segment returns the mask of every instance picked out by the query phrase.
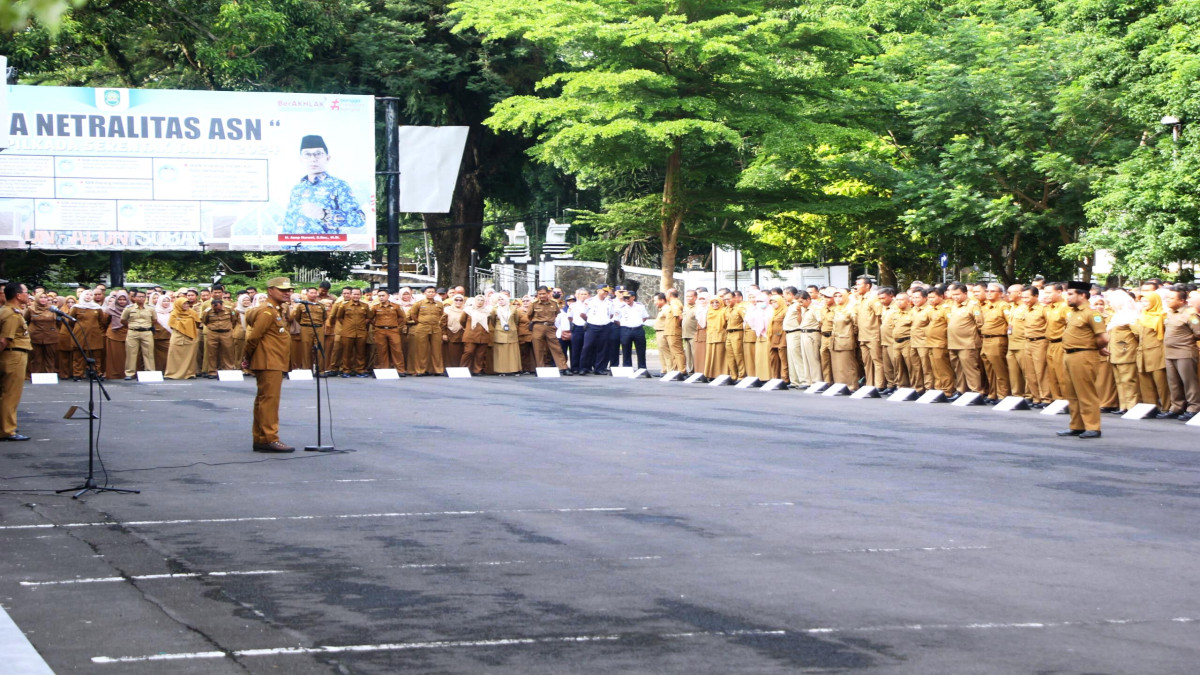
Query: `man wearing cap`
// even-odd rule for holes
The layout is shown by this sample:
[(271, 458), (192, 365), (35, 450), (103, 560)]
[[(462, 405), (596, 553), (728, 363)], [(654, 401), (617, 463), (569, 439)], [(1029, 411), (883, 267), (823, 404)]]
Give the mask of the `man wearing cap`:
[(26, 287), (18, 282), (9, 282), (4, 285), (5, 304), (0, 307), (0, 441), (27, 441), (30, 437), (17, 433), (17, 413), (23, 390), (29, 356), (32, 352), (32, 341), (23, 313), (30, 300)]
[(350, 187), (346, 182), (327, 173), (326, 169), (331, 156), (322, 137), (317, 135), (303, 136), (300, 148), (301, 164), (306, 173), (292, 190), (283, 226), (283, 234), (316, 234), (339, 233), (348, 228), (359, 228), (365, 225), (365, 216)]
[(283, 374), (289, 367), (290, 335), (283, 305), (289, 300), (293, 287), (285, 276), (269, 279), (267, 291), (267, 301), (258, 307), (247, 330), (244, 367), (252, 371), (256, 379), (257, 392), (254, 404), (252, 425), (253, 447), (254, 452), (284, 453), (293, 452), (295, 448), (282, 443), (278, 438), (280, 397)]
[(1065, 397), (1069, 401), (1070, 429), (1058, 432), (1058, 436), (1076, 436), (1082, 438), (1097, 438), (1101, 436), (1100, 402), (1096, 386), (1098, 371), (1102, 363), (1101, 358), (1109, 355), (1107, 348), (1108, 340), (1104, 318), (1090, 307), (1089, 300), (1090, 284), (1082, 282), (1069, 282), (1065, 300), (1070, 309), (1065, 316), (1066, 326), (1062, 334), (1065, 379), (1062, 383)]
[(535, 368), (545, 365), (548, 352), (555, 365), (562, 375), (573, 375), (567, 368), (567, 363), (557, 339), (555, 325), (559, 309), (558, 304), (551, 299), (549, 288), (542, 286), (537, 289), (536, 300), (529, 306), (528, 315), (532, 336), (532, 344), (534, 352)]

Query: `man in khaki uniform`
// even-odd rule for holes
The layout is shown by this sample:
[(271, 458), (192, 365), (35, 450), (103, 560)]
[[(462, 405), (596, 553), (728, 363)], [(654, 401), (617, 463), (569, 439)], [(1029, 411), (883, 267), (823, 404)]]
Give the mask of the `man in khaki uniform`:
[(671, 363), (660, 364), (665, 371), (673, 370), (682, 373), (687, 371), (687, 360), (684, 353), (682, 334), (682, 323), (684, 308), (677, 289), (671, 288), (666, 293), (667, 303), (662, 310), (666, 310), (667, 317), (665, 323), (665, 335), (667, 339), (668, 351), (671, 357)]
[(17, 413), (23, 390), (29, 356), (32, 352), (32, 342), (23, 313), (30, 301), (26, 286), (17, 282), (9, 282), (4, 287), (5, 304), (0, 309), (0, 441), (28, 441), (29, 437), (18, 433)]
[[(201, 323), (205, 328), (206, 342), (205, 361), (207, 369), (202, 375), (211, 379), (217, 377), (217, 370), (229, 370), (234, 368), (233, 357), (233, 341), (232, 332), (235, 319), (233, 312), (225, 308), (223, 296), (210, 298), (209, 305), (202, 310)], [(291, 337), (289, 333), (289, 353)]]
[(1101, 436), (1100, 402), (1096, 389), (1098, 370), (1102, 364), (1101, 357), (1108, 357), (1106, 325), (1103, 316), (1091, 309), (1088, 301), (1090, 284), (1079, 282), (1070, 282), (1066, 295), (1066, 302), (1070, 309), (1065, 316), (1065, 326), (1061, 340), (1064, 357), (1064, 370), (1066, 377), (1063, 383), (1070, 413), (1070, 429), (1058, 432), (1058, 436), (1076, 436), (1082, 438), (1097, 438)]
[(1040, 291), (1036, 286), (1030, 285), (1021, 292), (1021, 305), (1017, 310), (1024, 326), (1025, 347), (1023, 355), (1024, 359), (1023, 367), (1027, 397), (1034, 401), (1031, 407), (1037, 409), (1043, 408), (1054, 400), (1050, 393), (1045, 387), (1047, 381), (1044, 372), (1047, 363), (1048, 341), (1046, 335), (1047, 324), (1046, 315), (1046, 305), (1040, 302)]
[(329, 350), (326, 374), (331, 376), (339, 373), (345, 367), (341, 339), (341, 324), (336, 318), (336, 311), (343, 304), (349, 301), (353, 289), (349, 287), (344, 287), (341, 292), (341, 297), (335, 300), (329, 307), (326, 334), (326, 345), (330, 344), (332, 336), (332, 349)]
[(1011, 395), (1032, 399), (1026, 385), (1024, 352), (1027, 345), (1024, 321), (1026, 312), (1021, 302), (1022, 286), (1018, 284), (1009, 287), (1006, 298), (1007, 306), (1004, 313), (1008, 324), (1008, 341), (1006, 357), (1008, 380)]
[(956, 376), (950, 357), (948, 335), (948, 312), (952, 303), (946, 297), (947, 290), (940, 284), (929, 291), (929, 322), (927, 326), (927, 344), (929, 349), (930, 367), (933, 377), (935, 388), (941, 391), (949, 398), (956, 396)]
[(1180, 287), (1166, 292), (1165, 301), (1166, 313), (1163, 339), (1166, 361), (1166, 371), (1171, 399), (1171, 409), (1157, 415), (1161, 419), (1176, 418), (1183, 421), (1191, 420), (1200, 410), (1200, 384), (1197, 380), (1197, 341), (1200, 337), (1200, 317), (1187, 305), (1187, 291)]
[(738, 290), (725, 295), (725, 313), (726, 335), (725, 346), (726, 372), (733, 380), (742, 380), (746, 375), (743, 344), (744, 332), (744, 318), (746, 309), (742, 300), (742, 295)]
[(856, 355), (859, 344), (855, 331), (854, 311), (849, 305), (848, 298), (849, 292), (838, 289), (834, 294), (834, 306), (826, 312), (831, 319), (831, 335), (829, 339), (831, 345), (832, 375), (830, 382), (844, 384), (853, 392), (858, 389), (858, 374), (856, 360)]
[(926, 391), (933, 388), (933, 379), (927, 337), (930, 318), (930, 308), (928, 304), (928, 289), (922, 286), (910, 288), (908, 295), (913, 306), (912, 310), (911, 349), (914, 357), (910, 360), (910, 384), (917, 392), (922, 394)]
[(133, 303), (122, 311), (121, 322), (128, 327), (128, 331), (125, 344), (126, 348), (124, 380), (132, 380), (136, 375), (139, 357), (143, 359), (147, 371), (155, 371), (155, 350), (153, 332), (157, 320), (154, 309), (145, 305), (146, 293), (137, 289), (132, 294)]
[(987, 403), (995, 403), (1009, 396), (1010, 392), (1007, 355), (1008, 347), (1008, 320), (1009, 306), (1004, 297), (1004, 287), (998, 283), (989, 283), (986, 288), (984, 301), (980, 304), (982, 347), (981, 353), (987, 384)]
[(436, 288), (428, 285), (423, 292), (423, 297), (415, 301), (406, 313), (410, 337), (410, 352), (407, 367), (417, 376), (444, 374), (442, 341), (449, 340), (443, 334), (443, 328), (446, 322), (443, 304), (436, 300)]
[(696, 318), (696, 311), (697, 291), (690, 290), (685, 293), (685, 301), (681, 321), (681, 337), (685, 363), (685, 368), (688, 376), (698, 371), (694, 353), (695, 347), (694, 341), (699, 331), (698, 322)]
[[(836, 291), (828, 286), (820, 291), (822, 300), (820, 320), (820, 360), (821, 376), (820, 380), (829, 383), (834, 382), (832, 351), (832, 334), (834, 323), (834, 306), (833, 299)], [(816, 305), (816, 297), (812, 303)]]
[(799, 358), (803, 373), (804, 386), (808, 386), (822, 379), (821, 351), (823, 338), (822, 327), (825, 310), (818, 305), (808, 291), (797, 291), (797, 303), (800, 312), (798, 332), (799, 338)]
[[(563, 376), (574, 375), (567, 368), (567, 363), (556, 336), (555, 323), (560, 309), (557, 303), (550, 298), (549, 287), (542, 286), (537, 289), (537, 297), (531, 304), (528, 311), (528, 317), (531, 328), (535, 367), (542, 367), (546, 362), (547, 351), (553, 360), (555, 366)], [(670, 364), (659, 364), (665, 367)]]
[(982, 313), (969, 300), (966, 286), (958, 282), (950, 284), (948, 294), (951, 305), (947, 311), (947, 345), (956, 380), (956, 392), (949, 400), (954, 400), (968, 391), (983, 394), (978, 348), (979, 328), (982, 322)]
[(1045, 308), (1047, 347), (1046, 361), (1042, 371), (1043, 378), (1042, 383), (1043, 393), (1053, 400), (1062, 400), (1065, 375), (1063, 356), (1062, 335), (1066, 325), (1066, 318), (1069, 308), (1062, 298), (1063, 285), (1055, 283), (1042, 291), (1043, 296), (1048, 295), (1043, 301)]
[(407, 318), (403, 308), (391, 301), (387, 290), (379, 290), (372, 320), (375, 340), (375, 368), (395, 368), (401, 376), (406, 376), (401, 334), (407, 329)]
[[(319, 289), (309, 287), (305, 292), (307, 304), (297, 302), (291, 310), (290, 317), (300, 328), (299, 336), (301, 344), (298, 350), (296, 368), (307, 370), (312, 369), (314, 360), (313, 349), (314, 343), (318, 346), (316, 358), (320, 363), (325, 360), (322, 354), (326, 343), (325, 331), (328, 315), (327, 304), (321, 301)], [(323, 372), (324, 368), (318, 363), (317, 372)]]
[(886, 375), (884, 369), (881, 336), (880, 332), (883, 309), (880, 299), (869, 296), (873, 286), (867, 277), (859, 276), (855, 292), (857, 300), (853, 307), (853, 314), (865, 384), (881, 389), (886, 387)]
[(334, 320), (338, 323), (341, 337), (343, 370), (340, 376), (346, 378), (354, 376), (363, 378), (368, 377), (366, 361), (366, 341), (369, 323), (374, 314), (372, 308), (362, 301), (362, 290), (354, 287), (351, 291), (349, 300), (341, 304), (335, 309)]
[(921, 388), (920, 383), (914, 381), (911, 374), (915, 369), (919, 374), (920, 368), (912, 343), (913, 321), (914, 317), (909, 296), (905, 293), (899, 293), (891, 304), (892, 343), (889, 349), (895, 379), (889, 382), (888, 393), (894, 393), (897, 388), (904, 387)]
[(883, 387), (878, 389), (883, 396), (889, 394), (897, 388), (899, 365), (894, 358), (898, 355), (894, 338), (895, 318), (896, 307), (895, 302), (895, 289), (888, 287), (882, 287), (877, 290), (877, 298), (883, 309), (880, 318), (879, 337), (883, 368)]
[(255, 374), (257, 391), (253, 411), (252, 431), (254, 452), (293, 453), (294, 448), (280, 442), (278, 435), (281, 388), (284, 373), (289, 367), (290, 336), (284, 306), (289, 299), (293, 289), (288, 278), (278, 277), (268, 281), (267, 301), (255, 309), (252, 319), (249, 315), (245, 351), (245, 366)]

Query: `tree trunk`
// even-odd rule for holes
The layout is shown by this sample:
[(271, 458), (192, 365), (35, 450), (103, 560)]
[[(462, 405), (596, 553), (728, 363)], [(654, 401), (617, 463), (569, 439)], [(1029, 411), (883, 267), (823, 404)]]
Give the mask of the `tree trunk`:
[[(484, 215), (484, 197), (479, 178), (480, 164), (478, 154), (478, 128), (472, 127), (469, 133), (449, 214), (423, 214), (424, 225), (431, 230), (430, 235), (437, 262), (437, 286), (448, 288), (457, 285), (469, 286), (470, 253), (479, 245)], [(441, 227), (467, 223), (473, 226), (450, 229), (433, 229)]]
[(897, 285), (897, 279), (894, 271), (886, 261), (882, 260), (877, 261), (879, 279), (878, 280), (879, 286), (886, 286), (895, 288)]
[(664, 292), (674, 286), (674, 272), (678, 249), (678, 240), (686, 207), (682, 203), (681, 187), (682, 139), (677, 137), (667, 163), (661, 215), (660, 238), (662, 249), (661, 272), (661, 287)]

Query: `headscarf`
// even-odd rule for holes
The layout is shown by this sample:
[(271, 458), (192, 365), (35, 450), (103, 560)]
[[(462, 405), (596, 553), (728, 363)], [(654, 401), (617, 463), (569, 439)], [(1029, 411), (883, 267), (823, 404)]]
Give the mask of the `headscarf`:
[(786, 315), (788, 306), (784, 297), (780, 295), (771, 296), (771, 300), (775, 301), (776, 305), (772, 314), (771, 321), (773, 323), (777, 320)]
[(171, 331), (170, 324), (170, 318), (173, 308), (173, 300), (165, 294), (162, 294), (155, 305), (156, 319), (161, 326), (169, 332)]
[(197, 323), (195, 314), (193, 310), (189, 308), (185, 310), (184, 305), (188, 303), (186, 297), (180, 297), (174, 301), (173, 309), (170, 316), (169, 327), (172, 331), (176, 331), (189, 338), (196, 339), (197, 330)]
[(481, 325), (486, 331), (490, 332), (488, 321), (490, 312), (484, 308), (485, 300), (484, 296), (478, 295), (473, 298), (472, 305), (464, 308), (465, 314), (471, 318), (471, 329)]
[(706, 292), (697, 293), (695, 316), (697, 323), (699, 329), (706, 329), (708, 308), (710, 300), (710, 294)]
[(457, 333), (463, 329), (463, 318), (465, 314), (465, 303), (463, 308), (458, 308), (453, 305), (453, 301), (464, 297), (460, 294), (454, 294), (451, 305), (445, 307), (444, 311), (447, 317), (447, 327), (450, 332)]
[(507, 295), (503, 294), (497, 294), (496, 299), (495, 314), (500, 324), (500, 329), (506, 332), (510, 330), (510, 321), (512, 312)]
[(104, 309), (100, 305), (94, 302), (94, 293), (90, 290), (84, 290), (81, 294), (79, 300), (73, 305), (77, 308), (100, 310)]
[(1160, 294), (1151, 292), (1144, 295), (1146, 306), (1143, 310), (1139, 321), (1140, 325), (1144, 326), (1149, 329), (1156, 332), (1159, 339), (1163, 338), (1165, 330), (1165, 318), (1166, 314), (1163, 309), (1162, 298)]
[[(406, 314), (414, 303), (413, 293), (410, 287), (404, 287), (399, 290), (400, 299), (397, 303), (405, 310)], [(407, 299), (405, 299), (405, 295), (408, 295)]]
[[(129, 298), (127, 292), (123, 291), (117, 291), (110, 295), (106, 299), (104, 311), (111, 317), (109, 327), (113, 330), (120, 330), (124, 325), (121, 320), (121, 316), (125, 307), (129, 306)], [(126, 306), (118, 306), (117, 299), (123, 297), (126, 299)]]
[(1123, 290), (1112, 290), (1104, 294), (1113, 313), (1108, 325), (1108, 330), (1121, 326), (1130, 326), (1139, 319), (1139, 312), (1133, 298)]
[(251, 306), (250, 304), (251, 300), (249, 294), (243, 293), (238, 296), (238, 298), (234, 308), (235, 313), (239, 315), (240, 322), (243, 329), (247, 329), (246, 320), (246, 313)]
[(256, 307), (260, 306), (265, 303), (268, 297), (266, 293), (257, 293), (254, 297), (251, 307)]
[(761, 337), (765, 335), (768, 327), (767, 298), (766, 294), (760, 292), (754, 297), (755, 302), (747, 310), (745, 314), (745, 322), (752, 329), (756, 336)]

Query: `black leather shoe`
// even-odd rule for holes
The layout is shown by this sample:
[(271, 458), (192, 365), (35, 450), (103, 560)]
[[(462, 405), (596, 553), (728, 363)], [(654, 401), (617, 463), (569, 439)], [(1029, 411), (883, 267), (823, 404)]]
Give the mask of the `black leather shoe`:
[(1080, 436), (1086, 433), (1082, 430), (1077, 430), (1070, 429), (1066, 430), (1057, 432), (1057, 435), (1061, 437), (1074, 436)]
[(999, 399), (986, 398), (984, 401), (985, 405), (995, 405), (999, 403)]
[(124, 377), (124, 381), (131, 381), (135, 378), (129, 376), (125, 376), (127, 377)]
[(14, 433), (14, 434), (7, 436), (0, 437), (0, 441), (12, 441), (10, 442), (26, 441), (30, 440), (30, 437), (22, 435), (18, 433)]
[(1035, 403), (1030, 403), (1029, 405), (1031, 409), (1043, 409), (1046, 407), (1045, 404), (1038, 402), (1033, 402)]
[(1182, 422), (1186, 422), (1190, 420), (1195, 417), (1196, 413), (1188, 412), (1178, 415), (1177, 419)]
[(962, 394), (960, 392), (956, 392), (955, 394), (947, 398), (947, 402), (953, 402), (960, 398)]
[(1169, 411), (1165, 412), (1161, 412), (1156, 415), (1156, 419), (1177, 419), (1179, 416), (1179, 414), (1172, 412)]
[(1082, 439), (1101, 438), (1101, 431), (1097, 430), (1087, 430), (1077, 436)]
[(1127, 413), (1128, 411), (1124, 409), (1117, 409), (1110, 411), (1115, 415), (1123, 415)]
[(564, 370), (560, 370), (560, 375), (563, 376), (572, 376), (575, 374), (570, 371), (571, 370), (562, 369)]

